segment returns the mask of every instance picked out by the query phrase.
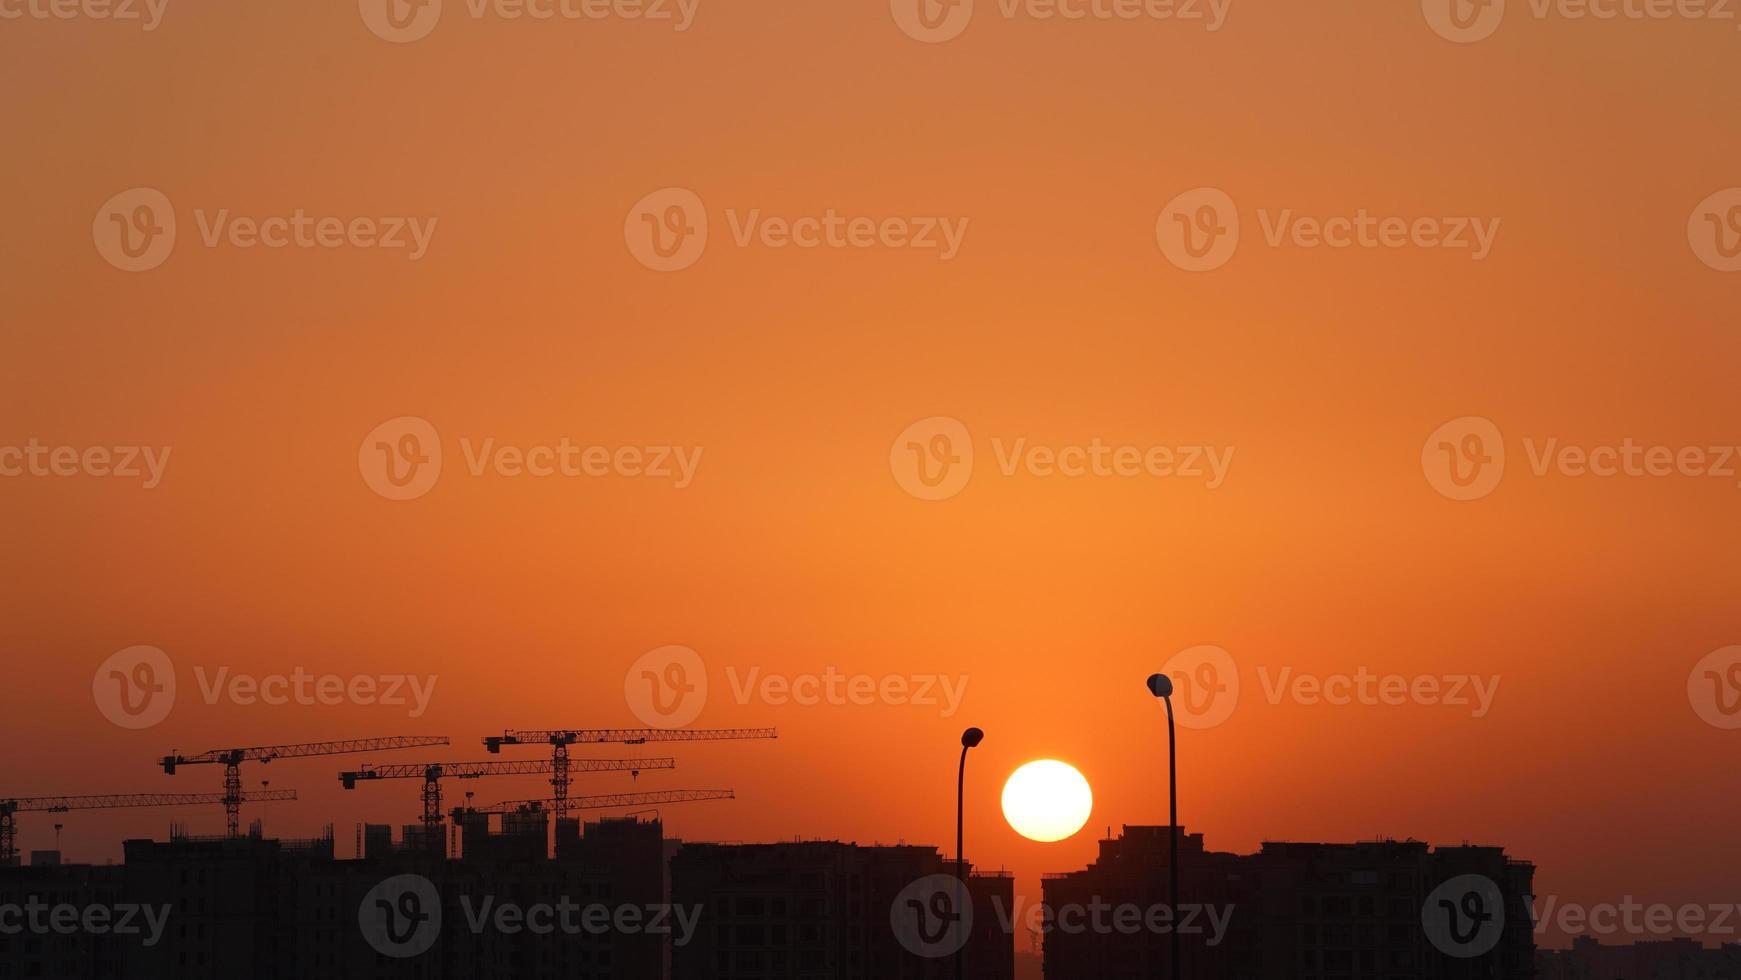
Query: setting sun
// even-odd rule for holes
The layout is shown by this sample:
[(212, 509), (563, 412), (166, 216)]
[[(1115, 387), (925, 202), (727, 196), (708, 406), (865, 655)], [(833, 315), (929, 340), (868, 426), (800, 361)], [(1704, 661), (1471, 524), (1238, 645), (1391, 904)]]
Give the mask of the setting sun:
[(1041, 842), (1054, 842), (1070, 837), (1082, 828), (1090, 816), (1093, 802), (1091, 789), (1085, 777), (1074, 767), (1056, 760), (1037, 760), (1019, 767), (1007, 781), (1002, 794), (1002, 807), (1007, 821), (1022, 836)]

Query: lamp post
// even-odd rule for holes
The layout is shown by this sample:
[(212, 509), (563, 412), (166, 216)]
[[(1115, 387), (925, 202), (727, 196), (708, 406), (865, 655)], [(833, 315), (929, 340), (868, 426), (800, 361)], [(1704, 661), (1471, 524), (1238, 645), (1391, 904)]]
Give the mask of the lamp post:
[[(957, 823), (957, 878), (961, 885), (959, 896), (964, 901), (968, 900), (963, 842), (963, 825), (965, 762), (969, 749), (978, 746), (984, 738), (984, 732), (975, 726), (965, 729), (961, 737), (962, 748), (958, 770)], [(964, 951), (967, 937), (963, 937), (962, 945), (955, 950), (955, 980), (964, 980)]]
[(1170, 974), (1173, 980), (1179, 980), (1181, 968), (1178, 923), (1178, 884), (1179, 878), (1176, 761), (1176, 734), (1172, 701), (1173, 683), (1165, 673), (1155, 673), (1148, 678), (1147, 686), (1151, 694), (1164, 702), (1167, 716), (1169, 749), (1168, 756), (1169, 778), (1169, 875), (1170, 901), (1173, 923), (1169, 934), (1170, 954)]

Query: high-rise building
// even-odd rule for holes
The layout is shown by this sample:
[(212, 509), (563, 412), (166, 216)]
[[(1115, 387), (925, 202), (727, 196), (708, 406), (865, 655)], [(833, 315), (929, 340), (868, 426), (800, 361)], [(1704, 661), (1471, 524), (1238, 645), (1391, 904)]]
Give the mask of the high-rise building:
[[(700, 926), (693, 940), (673, 949), (674, 976), (686, 979), (809, 978), (837, 980), (895, 980), (954, 977), (953, 947), (903, 942), (891, 919), (909, 914), (900, 901), (912, 885), (953, 873), (954, 863), (946, 861), (934, 847), (861, 845), (838, 842), (794, 842), (769, 844), (686, 844), (671, 861), (673, 903), (701, 910)], [(1002, 922), (1013, 907), (1014, 880), (1006, 874), (969, 874), (967, 895), (974, 908), (962, 951), (968, 976), (981, 980), (1008, 980), (1013, 974), (1014, 940)]]
[(1575, 939), (1571, 948), (1564, 950), (1541, 950), (1537, 952), (1537, 980), (1741, 980), (1741, 944), (1725, 944), (1715, 947), (1707, 947), (1691, 939), (1680, 938), (1640, 942), (1628, 945), (1607, 945), (1585, 935)]
[(1041, 881), (1047, 916), (1043, 961), (1047, 980), (1133, 980), (1168, 975), (1172, 928), (1178, 928), (1182, 973), (1194, 980), (1431, 980), (1499, 977), (1522, 980), (1532, 977), (1534, 945), (1529, 908), (1534, 866), (1509, 859), (1499, 847), (1433, 847), (1417, 841), (1383, 841), (1349, 844), (1267, 843), (1254, 855), (1207, 851), (1201, 835), (1179, 833), (1180, 912), (1169, 911), (1169, 827), (1126, 826), (1121, 837), (1101, 841), (1098, 858), (1082, 871), (1047, 876)]

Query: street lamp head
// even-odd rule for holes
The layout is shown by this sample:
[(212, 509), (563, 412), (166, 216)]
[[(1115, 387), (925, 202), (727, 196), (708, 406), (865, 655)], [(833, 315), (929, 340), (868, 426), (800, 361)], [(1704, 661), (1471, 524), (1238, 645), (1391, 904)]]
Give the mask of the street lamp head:
[(1155, 673), (1148, 678), (1147, 683), (1148, 688), (1155, 697), (1164, 699), (1170, 698), (1173, 693), (1173, 684), (1170, 678), (1164, 673)]
[(961, 743), (964, 748), (970, 748), (978, 746), (984, 738), (984, 732), (980, 729), (976, 727), (970, 727), (964, 731), (961, 737)]

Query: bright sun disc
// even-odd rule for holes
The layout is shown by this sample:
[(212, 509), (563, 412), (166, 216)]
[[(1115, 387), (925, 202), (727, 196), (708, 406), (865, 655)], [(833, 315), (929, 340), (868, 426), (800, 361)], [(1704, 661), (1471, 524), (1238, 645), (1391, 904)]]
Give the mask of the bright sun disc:
[(1086, 778), (1073, 767), (1057, 760), (1037, 760), (1021, 766), (1009, 777), (1002, 794), (1003, 812), (1011, 827), (1024, 837), (1041, 842), (1054, 842), (1070, 837), (1085, 825), (1092, 811), (1092, 793)]

